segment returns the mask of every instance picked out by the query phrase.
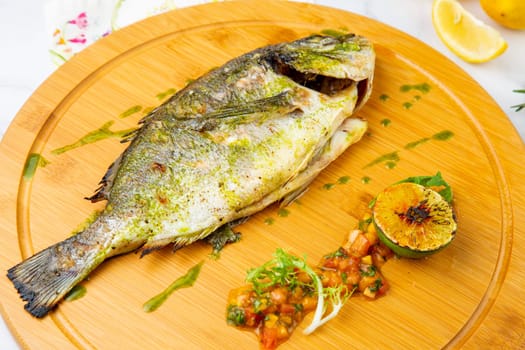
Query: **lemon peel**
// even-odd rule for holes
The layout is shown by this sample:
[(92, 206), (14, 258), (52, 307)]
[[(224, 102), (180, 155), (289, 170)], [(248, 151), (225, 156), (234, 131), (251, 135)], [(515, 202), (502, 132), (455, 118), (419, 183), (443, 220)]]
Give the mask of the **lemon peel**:
[(502, 26), (512, 29), (525, 29), (525, 1), (521, 0), (480, 0), (480, 4), (485, 13)]

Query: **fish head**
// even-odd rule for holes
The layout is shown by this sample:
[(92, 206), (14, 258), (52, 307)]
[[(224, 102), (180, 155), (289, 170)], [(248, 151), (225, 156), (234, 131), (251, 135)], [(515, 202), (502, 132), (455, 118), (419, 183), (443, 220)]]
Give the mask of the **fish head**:
[(353, 34), (335, 36), (325, 35), (314, 35), (288, 43), (282, 44), (276, 52), (273, 64), (275, 69), (280, 73), (288, 76), (298, 83), (312, 89), (327, 95), (334, 95), (342, 92), (353, 84), (357, 84), (358, 90), (357, 109), (367, 100), (371, 92), (375, 63), (375, 53), (373, 45), (369, 40), (361, 36)]

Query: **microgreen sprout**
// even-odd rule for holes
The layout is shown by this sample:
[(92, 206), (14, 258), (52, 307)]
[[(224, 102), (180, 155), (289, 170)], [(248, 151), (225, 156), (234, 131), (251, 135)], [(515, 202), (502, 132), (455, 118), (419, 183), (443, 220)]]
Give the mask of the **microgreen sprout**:
[[(310, 289), (316, 293), (318, 298), (316, 309), (313, 318), (312, 322), (302, 333), (309, 334), (336, 316), (355, 290), (355, 288), (349, 291), (346, 285), (341, 284), (335, 287), (323, 287), (322, 282), (319, 276), (306, 262), (306, 258), (301, 258), (290, 254), (281, 249), (277, 249), (273, 259), (258, 267), (248, 271), (246, 280), (252, 284), (255, 292), (260, 295), (262, 294), (269, 288), (276, 285), (285, 286), (290, 289), (300, 286), (306, 289)], [(311, 281), (309, 282), (300, 281), (298, 278), (298, 271), (303, 271), (310, 277)], [(330, 310), (326, 317), (325, 315), (328, 310)]]
[(273, 259), (258, 267), (248, 271), (246, 280), (253, 285), (256, 293), (260, 295), (268, 288), (275, 285), (287, 286), (289, 289), (293, 289), (297, 286), (305, 284), (297, 278), (298, 269), (306, 272), (312, 279), (317, 278), (319, 281), (319, 278), (311, 267), (307, 265), (306, 260), (285, 252), (283, 249), (277, 249)]
[[(335, 317), (339, 312), (346, 302), (351, 296), (355, 290), (355, 288), (349, 291), (346, 285), (341, 284), (336, 287), (331, 287), (323, 288), (323, 293), (318, 294), (318, 302), (313, 319), (310, 325), (302, 331), (305, 334), (310, 334), (318, 328)], [(327, 304), (330, 303), (331, 310), (330, 313), (324, 316), (327, 310)], [(323, 300), (328, 298), (328, 301)]]

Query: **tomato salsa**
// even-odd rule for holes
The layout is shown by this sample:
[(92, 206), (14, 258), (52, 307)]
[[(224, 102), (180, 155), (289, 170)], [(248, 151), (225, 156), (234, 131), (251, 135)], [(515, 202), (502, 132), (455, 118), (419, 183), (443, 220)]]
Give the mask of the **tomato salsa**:
[[(314, 279), (321, 281), (323, 294), (331, 294), (332, 305), (327, 312), (339, 307), (354, 293), (361, 293), (365, 298), (374, 299), (385, 294), (390, 286), (380, 271), (384, 263), (394, 255), (390, 249), (380, 242), (369, 213), (359, 223), (359, 227), (349, 233), (348, 239), (335, 251), (324, 256), (316, 267), (309, 267), (303, 260), (280, 251), (280, 257), (248, 272), (247, 285), (231, 290), (228, 297), (227, 322), (234, 327), (254, 331), (263, 350), (274, 349), (289, 338), (294, 330), (308, 313), (317, 309), (319, 294)], [(311, 273), (315, 273), (313, 280)]]

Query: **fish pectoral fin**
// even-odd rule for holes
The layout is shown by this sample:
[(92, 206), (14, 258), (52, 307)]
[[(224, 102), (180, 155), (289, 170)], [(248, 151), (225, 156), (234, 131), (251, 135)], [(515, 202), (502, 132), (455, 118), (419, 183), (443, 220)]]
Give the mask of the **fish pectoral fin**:
[(173, 250), (175, 251), (198, 240), (202, 239), (208, 236), (218, 228), (216, 227), (212, 227), (188, 234), (183, 235), (171, 234), (160, 234), (154, 235), (149, 237), (145, 244), (140, 248), (140, 256), (141, 258), (150, 253), (157, 250), (161, 249), (166, 246), (173, 243)]
[(244, 104), (236, 104), (229, 106), (228, 105), (220, 109), (211, 112), (205, 115), (206, 118), (226, 118), (241, 117), (258, 113), (275, 112), (280, 114), (292, 111), (297, 108), (296, 104), (293, 102), (291, 90), (286, 90), (276, 95), (256, 100), (250, 101)]
[(315, 178), (313, 178), (303, 184), (298, 188), (288, 193), (283, 197), (279, 203), (279, 207), (282, 208), (287, 206), (299, 198), (306, 193), (311, 183), (314, 179)]
[(140, 249), (140, 258), (141, 258), (150, 253), (154, 251), (159, 250), (172, 243), (173, 243), (173, 238), (171, 237), (169, 238), (158, 239), (152, 238), (148, 239), (148, 240)]

